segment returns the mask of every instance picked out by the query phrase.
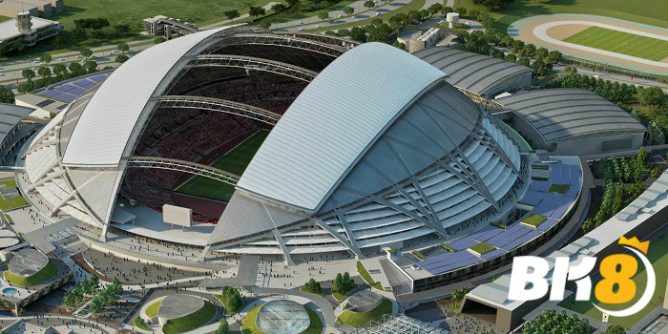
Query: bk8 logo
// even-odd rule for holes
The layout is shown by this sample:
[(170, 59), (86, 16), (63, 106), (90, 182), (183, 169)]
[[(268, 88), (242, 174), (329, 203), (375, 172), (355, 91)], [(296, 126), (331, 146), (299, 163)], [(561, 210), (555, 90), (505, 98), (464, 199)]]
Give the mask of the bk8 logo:
[[(550, 271), (550, 263), (543, 258), (532, 256), (522, 256), (514, 258), (508, 295), (508, 299), (512, 301), (525, 301), (542, 299), (550, 291), (549, 299), (553, 301), (559, 301), (563, 300), (567, 281), (573, 281), (576, 285), (576, 292), (575, 301), (591, 301), (592, 282), (589, 275), (596, 263), (595, 257), (581, 255), (577, 257), (576, 263), (571, 265), (569, 257), (555, 257), (551, 280), (546, 277)], [(614, 317), (625, 317), (639, 312), (650, 302), (656, 286), (656, 278), (654, 270), (646, 255), (649, 248), (649, 241), (641, 242), (635, 237), (628, 239), (622, 236), (617, 242), (633, 254), (613, 254), (606, 257), (600, 262), (599, 271), (601, 278), (594, 288), (594, 294), (598, 302), (612, 305), (628, 303), (634, 299), (638, 292), (638, 287), (633, 278), (639, 271), (639, 259), (647, 271), (647, 282), (643, 293), (636, 303), (622, 310), (608, 310), (594, 304), (600, 311)]]

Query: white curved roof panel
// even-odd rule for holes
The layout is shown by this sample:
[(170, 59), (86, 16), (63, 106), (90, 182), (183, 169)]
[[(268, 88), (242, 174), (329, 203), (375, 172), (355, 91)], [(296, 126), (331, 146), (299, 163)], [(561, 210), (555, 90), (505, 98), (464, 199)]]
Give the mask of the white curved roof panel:
[(63, 157), (63, 164), (73, 166), (117, 166), (130, 139), (134, 128), (151, 97), (167, 75), (183, 56), (201, 42), (222, 29), (214, 29), (187, 35), (152, 47), (131, 58), (116, 70), (111, 75), (99, 88), (86, 107), (78, 121)]
[(243, 174), (237, 186), (253, 194), (304, 210), (313, 211), (318, 209), (340, 181), (388, 126), (428, 88), (444, 78), (444, 73), (425, 62), (399, 49), (380, 43), (367, 43), (349, 50), (329, 65), (307, 86), (282, 117), (267, 138)]

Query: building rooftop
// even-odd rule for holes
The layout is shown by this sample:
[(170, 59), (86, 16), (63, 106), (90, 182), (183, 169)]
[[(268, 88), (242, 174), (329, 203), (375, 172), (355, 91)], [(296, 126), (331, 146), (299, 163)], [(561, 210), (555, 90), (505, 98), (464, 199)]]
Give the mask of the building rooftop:
[(607, 100), (593, 93), (583, 89), (546, 89), (526, 92), (503, 97), (498, 99), (498, 103), (511, 110), (532, 125), (543, 138), (549, 143), (569, 138), (599, 133), (620, 132), (644, 132), (645, 128), (634, 118), (628, 113)]
[[(16, 19), (12, 19), (0, 23), (0, 41), (8, 39), (21, 35), (18, 28), (16, 24)], [(31, 19), (32, 25), (32, 29), (37, 29), (45, 27), (50, 25), (54, 25), (59, 24), (59, 22), (41, 18), (32, 16)]]
[(367, 43), (348, 51), (325, 68), (304, 90), (284, 114), (258, 151), (239, 181), (238, 187), (255, 194), (307, 211), (317, 210), (334, 188), (363, 154), (389, 125), (429, 87), (444, 77), (442, 72), (417, 58), (381, 43)]
[(414, 55), (442, 70), (447, 76), (446, 81), (454, 86), (458, 88), (481, 96), (485, 96), (492, 92), (497, 84), (501, 82), (532, 71), (530, 68), (503, 60), (467, 51), (445, 47), (435, 47), (416, 52)]

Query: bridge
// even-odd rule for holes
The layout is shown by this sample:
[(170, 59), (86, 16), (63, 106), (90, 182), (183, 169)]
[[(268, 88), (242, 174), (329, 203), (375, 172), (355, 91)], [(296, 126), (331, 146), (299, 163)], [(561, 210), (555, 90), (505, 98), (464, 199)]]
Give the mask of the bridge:
[(222, 99), (198, 96), (176, 95), (167, 95), (159, 98), (160, 101), (159, 108), (178, 108), (204, 110), (215, 111), (248, 118), (271, 125), (275, 125), (282, 115), (264, 109), (237, 102)]
[(134, 156), (126, 160), (128, 163), (127, 168), (143, 168), (160, 169), (176, 171), (197, 175), (235, 186), (239, 179), (239, 176), (229, 173), (219, 169), (204, 165), (182, 160), (168, 158), (139, 156)]
[(287, 76), (307, 82), (311, 81), (317, 76), (317, 72), (305, 69), (301, 67), (293, 65), (266, 59), (246, 56), (232, 55), (227, 55), (209, 54), (207, 55), (201, 55), (194, 58), (189, 65), (191, 67), (220, 67), (239, 68), (249, 70), (262, 71)]

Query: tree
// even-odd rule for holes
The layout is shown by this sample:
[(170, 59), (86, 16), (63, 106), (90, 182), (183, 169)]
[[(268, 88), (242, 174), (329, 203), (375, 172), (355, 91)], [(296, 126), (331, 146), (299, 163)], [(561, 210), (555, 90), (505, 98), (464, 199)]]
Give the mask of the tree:
[(661, 106), (665, 104), (666, 98), (663, 92), (660, 88), (656, 87), (650, 87), (646, 88), (640, 88), (637, 93), (638, 99), (641, 104), (645, 106)]
[(304, 288), (305, 291), (310, 292), (315, 294), (319, 294), (323, 291), (322, 290), (320, 283), (315, 281), (313, 278), (310, 278), (305, 285)]
[(559, 51), (553, 50), (548, 53), (548, 58), (550, 62), (554, 64), (558, 62), (562, 59), (562, 55)]
[(88, 61), (88, 58), (92, 56), (92, 50), (88, 49), (90, 48), (82, 47), (80, 50), (80, 54), (83, 56), (85, 61)]
[(115, 60), (118, 63), (122, 63), (126, 62), (129, 58), (127, 55), (121, 54), (116, 57)]
[(478, 5), (482, 5), (490, 9), (496, 10), (501, 8), (506, 5), (514, 3), (513, 2), (513, 0), (473, 0), (474, 4)]
[(11, 89), (3, 85), (0, 85), (0, 103), (4, 103), (13, 104), (15, 101), (15, 96)]
[(516, 62), (517, 60), (516, 56), (513, 54), (507, 54), (506, 56), (505, 54), (504, 60), (511, 62)]
[(121, 52), (122, 55), (126, 55), (124, 54), (129, 51), (129, 45), (126, 43), (119, 43), (117, 46), (117, 50)]
[(84, 67), (86, 72), (91, 73), (95, 72), (97, 69), (97, 62), (93, 60), (89, 60), (84, 63)]
[(352, 15), (354, 12), (354, 8), (352, 7), (345, 7), (343, 10), (343, 12), (347, 15)]
[(329, 13), (327, 11), (323, 11), (318, 14), (318, 16), (321, 20), (325, 20), (329, 18)]
[(235, 9), (231, 10), (228, 10), (224, 12), (224, 15), (230, 20), (232, 20), (240, 16), (239, 11)]
[(350, 38), (354, 40), (363, 43), (367, 41), (366, 35), (366, 31), (363, 28), (359, 27), (354, 27), (350, 29)]
[(230, 334), (231, 332), (229, 325), (224, 316), (220, 321), (218, 327), (214, 333), (215, 334)]
[(530, 62), (528, 58), (526, 57), (520, 57), (517, 63), (520, 65), (527, 66), (527, 67), (530, 66)]
[(35, 73), (33, 70), (29, 69), (26, 69), (22, 70), (22, 77), (30, 81), (35, 77)]
[(82, 74), (83, 68), (78, 62), (73, 62), (69, 64), (68, 68), (71, 73), (75, 76)]
[(436, 4), (432, 4), (428, 9), (428, 10), (432, 16), (438, 13), (443, 10), (443, 5), (440, 3), (434, 3)]
[(239, 311), (242, 306), (242, 302), (240, 294), (238, 290), (232, 287), (225, 286), (222, 293), (220, 296), (220, 299), (224, 307), (227, 314), (233, 314)]
[(289, 7), (292, 7), (298, 4), (299, 4), (300, 0), (286, 0), (287, 3)]
[(45, 64), (49, 64), (52, 60), (52, 56), (46, 53), (44, 54), (42, 54), (40, 58), (40, 61)]
[(375, 5), (375, 1), (371, 0), (368, 0), (364, 2), (364, 6), (369, 9), (370, 9), (374, 8), (376, 4)]
[(654, 166), (650, 171), (650, 176), (654, 178), (658, 178), (662, 174), (663, 170), (660, 166), (656, 165), (658, 166)]
[(608, 328), (603, 334), (626, 334), (626, 333), (625, 329), (621, 326), (617, 325), (613, 325), (609, 327)]
[(271, 7), (272, 11), (277, 12), (275, 13), (281, 12), (287, 9), (287, 6), (281, 3), (276, 3), (278, 4), (275, 4)]
[(114, 24), (114, 29), (119, 36), (125, 37), (131, 30), (131, 28), (129, 24), (116, 24), (115, 26)]
[(59, 80), (62, 80), (64, 76), (67, 72), (65, 65), (61, 64), (55, 64), (53, 67), (53, 73), (57, 76)]
[(51, 76), (51, 71), (49, 67), (45, 66), (42, 66), (38, 68), (38, 73), (42, 78), (43, 81), (46, 82), (46, 79)]
[(470, 290), (467, 288), (457, 288), (459, 289), (455, 289), (451, 294), (451, 299), (456, 301), (460, 301), (464, 298), (466, 294), (468, 294)]
[(254, 6), (250, 6), (249, 9), (249, 15), (252, 16), (258, 17), (265, 14), (265, 9), (261, 7)]

